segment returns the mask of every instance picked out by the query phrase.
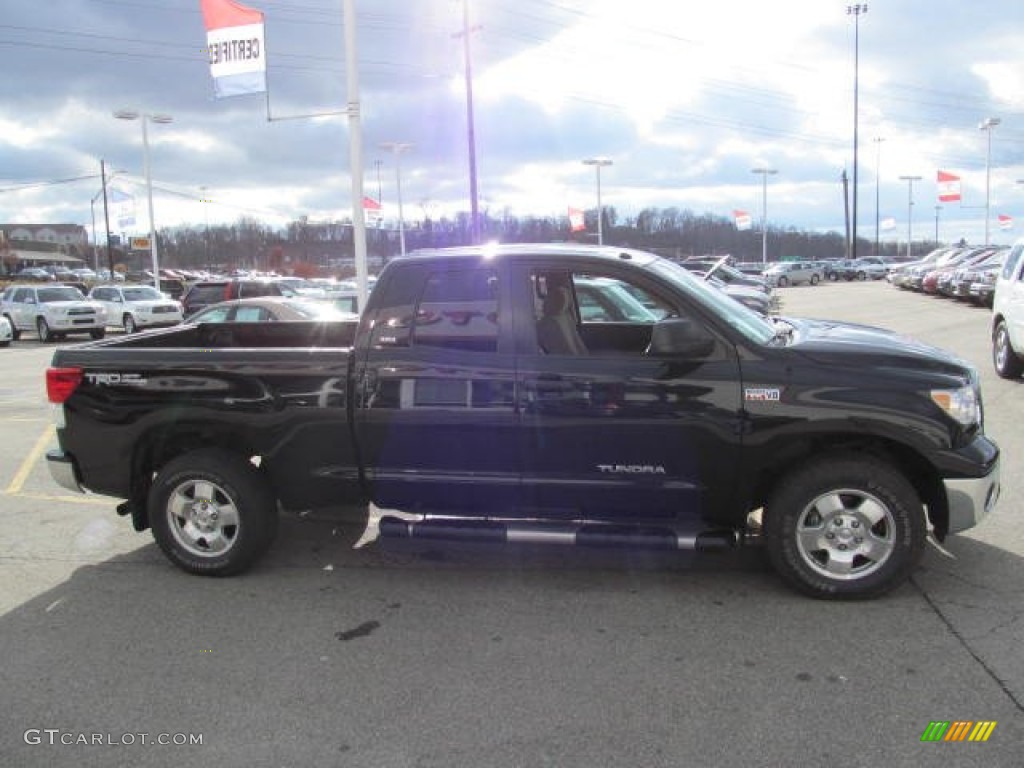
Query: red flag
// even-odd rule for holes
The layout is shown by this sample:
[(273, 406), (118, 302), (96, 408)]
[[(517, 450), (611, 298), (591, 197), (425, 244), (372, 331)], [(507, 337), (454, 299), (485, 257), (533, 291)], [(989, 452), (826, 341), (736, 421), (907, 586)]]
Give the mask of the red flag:
[(363, 198), (363, 206), (364, 210), (369, 211), (381, 211), (381, 204), (377, 201), (369, 197), (365, 196)]
[(1011, 216), (1004, 214), (999, 214), (998, 217), (998, 223), (1001, 230), (1007, 230), (1012, 229), (1013, 225), (1013, 219)]
[(961, 190), (960, 177), (944, 171), (939, 170), (937, 175), (938, 193), (938, 198), (940, 202), (955, 202), (961, 200)]
[(733, 210), (733, 214), (736, 228), (741, 231), (751, 229), (752, 224), (752, 220), (751, 216), (748, 212), (740, 210)]
[(568, 216), (570, 224), (570, 231), (573, 232), (580, 231), (585, 229), (584, 212), (580, 209), (569, 207), (568, 210)]

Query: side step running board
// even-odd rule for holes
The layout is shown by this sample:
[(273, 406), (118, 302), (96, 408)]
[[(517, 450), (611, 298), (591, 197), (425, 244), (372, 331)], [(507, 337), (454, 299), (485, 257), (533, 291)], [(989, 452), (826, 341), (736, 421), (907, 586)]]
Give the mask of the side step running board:
[(381, 538), (393, 538), (504, 543), (555, 544), (597, 547), (618, 547), (707, 552), (735, 548), (740, 542), (740, 536), (736, 531), (721, 529), (693, 532), (670, 528), (631, 526), (606, 523), (560, 523), (536, 521), (501, 521), (442, 518), (427, 518), (420, 520), (406, 520), (384, 515), (378, 523)]

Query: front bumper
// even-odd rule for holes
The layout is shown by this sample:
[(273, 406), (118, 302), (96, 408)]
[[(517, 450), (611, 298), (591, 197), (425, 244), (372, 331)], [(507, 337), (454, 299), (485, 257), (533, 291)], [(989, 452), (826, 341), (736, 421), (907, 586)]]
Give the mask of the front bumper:
[(80, 485), (77, 465), (73, 457), (58, 449), (50, 449), (46, 455), (47, 464), (52, 478), (58, 485), (68, 490), (79, 493), (85, 493), (85, 489)]
[(974, 527), (989, 514), (997, 502), (1000, 491), (1000, 464), (997, 458), (988, 474), (979, 478), (955, 479), (944, 479), (943, 483), (946, 493), (948, 505), (948, 533), (956, 533)]

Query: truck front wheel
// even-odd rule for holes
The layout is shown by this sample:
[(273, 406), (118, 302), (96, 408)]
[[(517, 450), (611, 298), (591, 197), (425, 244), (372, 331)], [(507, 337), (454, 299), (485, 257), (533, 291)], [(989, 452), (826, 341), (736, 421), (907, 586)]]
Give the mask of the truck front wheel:
[(917, 493), (904, 476), (877, 460), (838, 456), (811, 462), (781, 480), (765, 508), (765, 540), (770, 560), (782, 578), (803, 593), (819, 598), (850, 599), (877, 597), (906, 581), (922, 555), (926, 536), (924, 510)]
[(188, 453), (169, 462), (156, 476), (148, 497), (149, 518), (155, 540), (168, 558), (183, 570), (200, 575), (219, 576), (235, 575), (249, 568), (269, 547), (275, 536), (278, 522), (276, 506), (271, 488), (256, 468), (242, 457), (220, 450), (204, 449)]
[(1009, 332), (1005, 320), (1000, 320), (993, 334), (993, 361), (996, 371), (1000, 377), (1011, 379), (1019, 378), (1024, 370), (1024, 364), (1017, 356), (1010, 341)]

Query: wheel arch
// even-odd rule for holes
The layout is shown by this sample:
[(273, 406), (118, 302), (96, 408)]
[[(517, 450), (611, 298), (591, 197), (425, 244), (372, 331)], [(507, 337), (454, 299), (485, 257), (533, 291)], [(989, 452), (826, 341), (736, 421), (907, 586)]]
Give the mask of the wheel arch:
[(855, 458), (870, 457), (897, 468), (914, 488), (927, 511), (927, 515), (937, 538), (944, 538), (948, 530), (949, 512), (947, 499), (940, 475), (921, 453), (912, 447), (889, 438), (873, 435), (855, 435), (830, 433), (773, 446), (764, 453), (772, 459), (758, 471), (750, 490), (751, 496), (747, 506), (751, 511), (764, 505), (776, 486), (781, 483), (792, 469), (812, 460), (817, 461), (829, 458)]
[[(130, 492), (131, 512), (135, 529), (141, 531), (150, 527), (147, 499), (155, 476), (169, 462), (185, 454), (202, 449), (220, 450), (242, 458), (258, 467), (261, 456), (252, 453), (249, 447), (251, 443), (240, 432), (206, 428), (194, 422), (179, 423), (161, 428), (155, 428), (146, 433), (138, 440), (133, 452), (131, 462), (131, 485)], [(271, 480), (267, 473), (262, 472), (269, 485)]]

